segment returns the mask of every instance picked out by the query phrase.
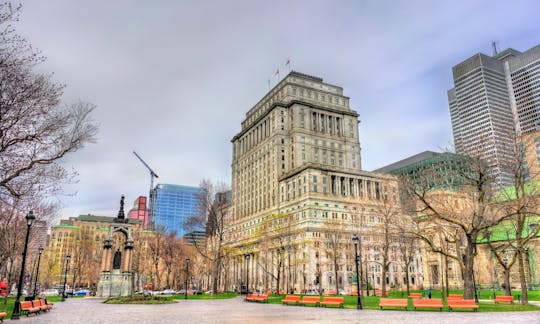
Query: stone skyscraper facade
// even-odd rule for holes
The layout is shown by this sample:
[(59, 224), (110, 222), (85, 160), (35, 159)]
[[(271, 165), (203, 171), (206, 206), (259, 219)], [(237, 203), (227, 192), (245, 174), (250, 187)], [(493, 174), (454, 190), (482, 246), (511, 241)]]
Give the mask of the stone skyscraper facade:
[(491, 57), (481, 53), (477, 54), (453, 67), (454, 87), (448, 91), (448, 98), (456, 153), (484, 158), (493, 168), (498, 184), (502, 186), (511, 184), (513, 178), (507, 166), (512, 163), (513, 148), (517, 137), (535, 131), (540, 121), (540, 45), (521, 53), (513, 49), (507, 49)]
[[(397, 180), (392, 176), (368, 172), (361, 170), (361, 151), (358, 129), (358, 113), (350, 108), (348, 98), (341, 87), (326, 83), (320, 78), (292, 71), (247, 112), (240, 131), (232, 140), (233, 149), (232, 170), (232, 202), (225, 244), (235, 253), (227, 266), (229, 270), (229, 287), (256, 289), (279, 288), (290, 292), (317, 288), (353, 290), (354, 262), (351, 237), (353, 233), (360, 233), (363, 240), (364, 276), (377, 285), (381, 285), (381, 268), (375, 261), (377, 248), (367, 233), (380, 225), (381, 208), (388, 207), (395, 211), (395, 218), (399, 215)], [(399, 269), (393, 267), (387, 277), (388, 283), (403, 280)], [(414, 267), (412, 282), (419, 283), (420, 272), (418, 268)], [(341, 246), (338, 256), (324, 248), (330, 246)], [(331, 242), (336, 232), (340, 242)]]

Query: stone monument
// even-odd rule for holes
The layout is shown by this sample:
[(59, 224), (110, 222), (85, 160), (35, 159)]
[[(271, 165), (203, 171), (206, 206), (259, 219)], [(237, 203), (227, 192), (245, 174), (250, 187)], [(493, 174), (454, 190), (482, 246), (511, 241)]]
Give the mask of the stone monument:
[(103, 251), (102, 255), (100, 276), (96, 295), (102, 297), (113, 297), (130, 295), (132, 291), (132, 252), (134, 245), (132, 234), (132, 226), (124, 216), (124, 196), (122, 195), (120, 203), (120, 209), (117, 216), (110, 227), (109, 232), (103, 243)]

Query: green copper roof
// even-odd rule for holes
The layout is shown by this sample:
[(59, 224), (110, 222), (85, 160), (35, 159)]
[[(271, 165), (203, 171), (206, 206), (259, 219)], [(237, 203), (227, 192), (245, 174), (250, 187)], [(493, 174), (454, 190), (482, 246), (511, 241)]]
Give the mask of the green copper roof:
[[(516, 239), (516, 232), (514, 224), (510, 220), (503, 223), (490, 228), (490, 242), (510, 241)], [(522, 237), (526, 237), (530, 235), (534, 232), (530, 225), (534, 224), (538, 224), (540, 227), (540, 217), (530, 217), (527, 221), (522, 232)], [(487, 243), (488, 241), (487, 237), (479, 236), (476, 243)], [(540, 238), (540, 231), (535, 236)]]
[[(506, 201), (511, 200), (515, 200), (516, 198), (516, 191), (514, 186), (508, 186), (503, 189), (498, 193), (497, 197), (497, 201), (503, 202)], [(524, 187), (526, 196), (527, 195), (540, 194), (540, 181), (536, 180), (534, 181), (530, 181), (526, 183)]]

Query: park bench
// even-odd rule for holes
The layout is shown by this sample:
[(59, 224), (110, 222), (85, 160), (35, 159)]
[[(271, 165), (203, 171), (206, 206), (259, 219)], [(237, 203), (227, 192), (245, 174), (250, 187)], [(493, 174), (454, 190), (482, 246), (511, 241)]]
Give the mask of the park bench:
[(495, 303), (503, 302), (507, 302), (512, 303), (514, 302), (514, 297), (512, 296), (495, 296)]
[(46, 305), (41, 302), (43, 301), (39, 300), (33, 300), (32, 303), (35, 308), (39, 308), (39, 311), (47, 311), (48, 309)]
[(383, 309), (383, 307), (404, 307), (406, 311), (408, 304), (408, 300), (406, 299), (392, 298), (381, 298), (379, 304), (380, 309)]
[(320, 297), (316, 296), (303, 296), (302, 300), (298, 301), (298, 304), (303, 305), (313, 305), (318, 306), (320, 302)]
[[(382, 289), (381, 291), (377, 291), (377, 296), (382, 297), (383, 297), (382, 294)], [(386, 291), (385, 297), (386, 296), (388, 296), (389, 291)]]
[(422, 298), (422, 293), (411, 293), (407, 296), (409, 297), (407, 298), (418, 299)]
[(461, 300), (455, 299), (448, 299), (447, 301), (448, 307), (451, 312), (452, 309), (461, 308), (471, 308), (475, 311), (477, 311), (479, 306), (476, 304), (474, 299), (459, 299)]
[(37, 313), (40, 311), (39, 307), (34, 307), (32, 303), (32, 301), (21, 301), (20, 304), (21, 312), (19, 313), (24, 314), (25, 314), (28, 316), (33, 313)]
[(268, 295), (266, 294), (248, 294), (245, 299), (247, 301), (265, 302), (268, 302)]
[(336, 290), (327, 290), (325, 294), (326, 295), (337, 295), (337, 294)]
[(288, 304), (293, 303), (295, 305), (297, 305), (299, 300), (300, 300), (301, 296), (291, 295), (287, 295), (281, 302), (288, 305)]
[(342, 308), (343, 308), (344, 301), (344, 297), (323, 297), (323, 301), (318, 304), (321, 306), (334, 305), (339, 307)]
[(463, 300), (463, 294), (449, 294), (447, 298), (448, 301), (453, 300)]
[(47, 306), (48, 310), (52, 309), (53, 307), (53, 303), (48, 301), (45, 297), (43, 300), (42, 298), (42, 302)]
[(0, 312), (0, 322), (3, 322), (3, 318), (8, 314), (5, 312)]
[(413, 299), (413, 305), (414, 309), (419, 308), (438, 308), (442, 311), (443, 306), (442, 301), (441, 299)]

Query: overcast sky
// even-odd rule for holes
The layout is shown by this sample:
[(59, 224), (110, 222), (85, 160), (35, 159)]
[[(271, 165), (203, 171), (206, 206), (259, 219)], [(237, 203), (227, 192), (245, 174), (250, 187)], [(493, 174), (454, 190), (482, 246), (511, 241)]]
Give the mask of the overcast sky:
[(372, 170), (426, 150), (438, 151), (452, 144), (452, 136), (446, 91), (453, 87), (451, 67), (478, 52), (492, 54), (491, 41), (496, 40), (500, 50), (510, 47), (523, 51), (540, 43), (540, 1), (382, 1), (292, 1), (194, 1), (54, 1), (29, 0), (24, 2), (21, 18), (14, 28), (49, 58), (38, 69), (54, 75), (54, 80), (67, 85), (63, 101), (69, 104), (80, 99), (98, 105), (94, 118), (101, 124), (98, 142), (70, 156), (65, 163), (79, 172), (79, 182), (65, 190), (76, 195), (59, 197), (63, 205), (62, 218), (79, 214), (116, 215), (120, 195), (125, 193), (127, 208), (140, 195), (147, 195), (150, 184), (149, 172), (131, 153), (135, 149), (159, 176), (158, 182), (197, 186), (202, 178), (230, 183), (232, 153), (230, 140), (240, 129), (245, 114), (268, 90), (268, 78), (274, 86), (279, 79), (273, 76), (278, 67), (284, 77), (286, 59), (291, 58), (293, 70), (321, 77), (325, 82), (341, 86), (361, 121), (359, 127), (363, 169)]

